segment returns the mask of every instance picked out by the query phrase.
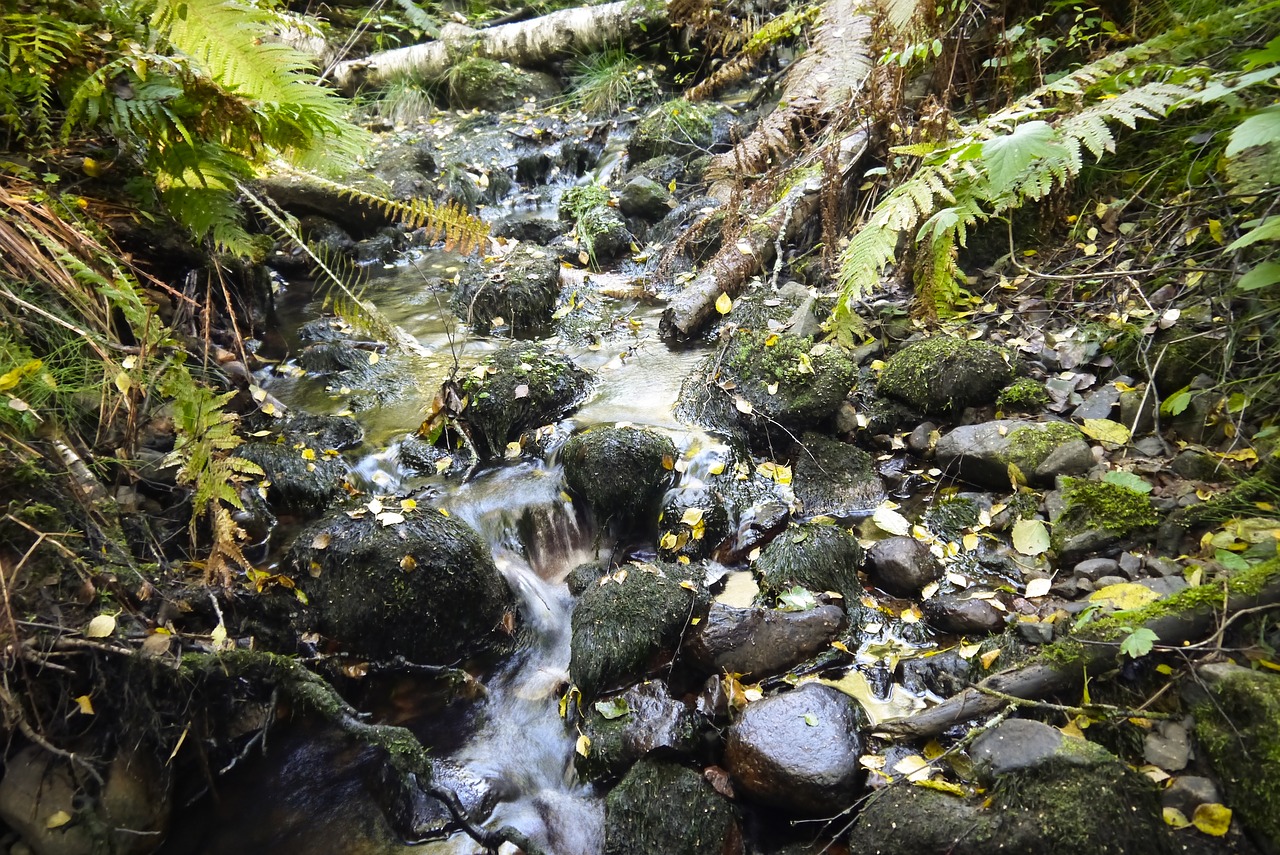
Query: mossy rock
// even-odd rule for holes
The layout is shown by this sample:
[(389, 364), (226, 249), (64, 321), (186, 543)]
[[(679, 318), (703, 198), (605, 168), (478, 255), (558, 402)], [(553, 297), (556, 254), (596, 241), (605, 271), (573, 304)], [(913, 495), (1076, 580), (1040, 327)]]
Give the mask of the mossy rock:
[(909, 344), (890, 357), (881, 373), (878, 388), (880, 394), (896, 398), (925, 413), (950, 414), (971, 406), (993, 404), (998, 393), (1014, 376), (1012, 357), (1003, 349), (986, 343), (943, 336), (938, 336)]
[(642, 527), (648, 523), (662, 494), (670, 483), (676, 451), (670, 439), (654, 431), (631, 427), (597, 427), (575, 435), (567, 441), (561, 453), (567, 485), (573, 493), (586, 499), (599, 517), (638, 523)]
[(674, 99), (660, 105), (639, 121), (628, 144), (627, 152), (630, 163), (639, 164), (668, 154), (684, 158), (696, 157), (712, 145), (714, 137), (714, 126), (717, 110), (713, 105), (691, 103), (683, 99)]
[(832, 591), (842, 594), (846, 603), (856, 603), (863, 590), (857, 571), (862, 566), (865, 556), (857, 538), (849, 531), (837, 525), (804, 524), (790, 527), (777, 536), (761, 553), (753, 568), (760, 574), (760, 601), (764, 604), (795, 586), (800, 586), (816, 593)]
[(1267, 851), (1280, 851), (1280, 676), (1237, 668), (1212, 683), (1208, 690), (1210, 701), (1195, 708), (1196, 734), (1200, 747), (1224, 786), (1227, 804), (1254, 834), (1267, 842)]
[(545, 97), (556, 92), (558, 87), (549, 75), (529, 71), (483, 57), (470, 57), (454, 65), (448, 73), (448, 94), (450, 105), (457, 109), (478, 109), (490, 111), (508, 110), (519, 105), (528, 97)]
[(236, 448), (235, 455), (255, 463), (263, 469), (265, 481), (269, 481), (267, 496), (270, 507), (277, 511), (318, 513), (323, 511), (343, 495), (349, 467), (336, 452), (358, 445), (364, 436), (359, 424), (349, 417), (301, 416), (292, 417), (271, 429), (275, 436), (250, 441)]
[(494, 353), (480, 366), (465, 375), (459, 384), (469, 403), (459, 419), (466, 427), (480, 459), (489, 459), (502, 454), (508, 442), (518, 438), (522, 432), (560, 419), (585, 397), (590, 384), (590, 374), (576, 365), (564, 354), (542, 345), (530, 344), (512, 344)]
[(637, 763), (605, 800), (605, 855), (721, 855), (728, 850), (728, 839), (736, 833), (737, 816), (733, 803), (721, 795), (695, 770), (674, 763), (647, 759)]
[(1000, 391), (995, 404), (999, 410), (1009, 412), (1037, 413), (1050, 403), (1051, 398), (1043, 383), (1024, 376)]
[(1008, 488), (1013, 466), (1028, 484), (1050, 486), (1058, 475), (1083, 473), (1093, 465), (1094, 459), (1082, 433), (1073, 425), (1062, 422), (1037, 422), (1026, 420), (1003, 419), (984, 423), (957, 427), (941, 438), (935, 448), (938, 467), (957, 473), (966, 480), (991, 489)]
[(1062, 493), (1062, 512), (1052, 523), (1052, 546), (1064, 557), (1076, 556), (1118, 542), (1132, 540), (1151, 533), (1161, 519), (1146, 495), (1117, 484), (1076, 478), (1064, 478)]
[(501, 318), (515, 337), (529, 337), (537, 335), (548, 327), (561, 291), (559, 258), (552, 250), (523, 242), (499, 262), (488, 266), (485, 275), (461, 278), (452, 300), (453, 311), (480, 333), (488, 334), (496, 320)]
[(708, 605), (708, 595), (701, 581), (703, 573), (700, 569), (676, 564), (630, 564), (587, 588), (575, 606), (572, 617), (570, 677), (586, 698), (593, 698), (603, 690), (643, 675), (661, 652), (675, 650), (690, 619), (703, 616)]
[(690, 375), (682, 388), (678, 410), (681, 416), (719, 430), (746, 436), (765, 448), (774, 442), (790, 444), (796, 433), (818, 427), (828, 421), (852, 387), (857, 368), (840, 348), (827, 343), (815, 343), (807, 337), (753, 330), (739, 330), (727, 347), (722, 358), (712, 357)]
[(867, 452), (853, 445), (810, 433), (803, 436), (799, 445), (792, 451), (793, 469), (793, 489), (808, 516), (823, 514), (840, 517), (869, 513), (883, 501), (886, 494), (873, 459)]
[(406, 513), (404, 521), (386, 526), (370, 512), (355, 519), (343, 511), (303, 529), (286, 559), (287, 571), (302, 583), (317, 614), (319, 630), (351, 653), (382, 659), (400, 655), (417, 663), (448, 664), (471, 654), (509, 646), (511, 638), (502, 631), (505, 616), (515, 611), (514, 597), (495, 566), (488, 545), (472, 528), (429, 507)]
[[(689, 702), (670, 697), (664, 684), (659, 681), (650, 681), (631, 688), (621, 695), (590, 705), (582, 727), (590, 742), (587, 754), (574, 754), (575, 766), (582, 778), (597, 783), (612, 782), (623, 776), (632, 764), (643, 757), (659, 754), (668, 759), (691, 755), (698, 746), (698, 721)], [(607, 718), (600, 710), (610, 713)]]
[(611, 198), (611, 192), (602, 185), (593, 182), (572, 187), (564, 191), (558, 204), (557, 211), (560, 220), (567, 223), (574, 223), (590, 211), (598, 208), (607, 206)]

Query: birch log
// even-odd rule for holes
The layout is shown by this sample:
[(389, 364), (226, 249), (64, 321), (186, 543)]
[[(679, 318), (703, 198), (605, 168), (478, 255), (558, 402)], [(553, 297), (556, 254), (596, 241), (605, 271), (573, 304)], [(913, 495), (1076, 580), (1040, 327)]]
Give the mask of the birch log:
[(443, 75), (453, 62), (473, 55), (523, 66), (536, 66), (576, 54), (628, 43), (638, 34), (666, 23), (666, 0), (621, 0), (604, 5), (566, 9), (533, 19), (478, 30), (458, 25), (446, 25), (438, 40), (374, 54), (364, 58), (342, 62), (335, 66), (330, 75), (337, 88), (348, 96), (363, 88), (379, 88), (397, 76), (408, 75), (429, 79)]

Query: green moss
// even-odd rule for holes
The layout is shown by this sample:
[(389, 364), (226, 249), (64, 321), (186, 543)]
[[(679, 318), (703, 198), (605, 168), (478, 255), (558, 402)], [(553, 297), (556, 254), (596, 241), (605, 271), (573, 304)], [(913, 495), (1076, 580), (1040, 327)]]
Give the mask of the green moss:
[(729, 839), (736, 821), (734, 804), (722, 796), (696, 771), (674, 763), (645, 759), (635, 765), (627, 776), (606, 798), (604, 854), (609, 855), (716, 855), (730, 850)]
[(939, 336), (909, 344), (889, 358), (882, 372), (878, 388), (880, 394), (895, 397), (924, 412), (931, 413), (948, 413), (968, 407), (992, 403), (998, 391), (1013, 377), (1013, 358), (1007, 351), (989, 344), (944, 336)]
[(1075, 439), (1083, 439), (1083, 434), (1074, 426), (1061, 422), (1047, 422), (1034, 426), (1026, 426), (1015, 429), (1009, 436), (1009, 460), (1028, 476), (1035, 472), (1049, 455), (1060, 446)]
[(1043, 384), (1030, 378), (1020, 378), (1000, 392), (996, 402), (997, 408), (1003, 411), (1035, 412), (1041, 409), (1049, 403), (1051, 399)]
[(703, 104), (693, 104), (683, 99), (676, 99), (664, 103), (638, 122), (628, 146), (628, 155), (631, 163), (639, 163), (661, 155), (672, 154), (680, 156), (696, 155), (711, 146), (713, 134), (713, 121), (716, 111), (714, 106)]
[(936, 533), (945, 537), (949, 540), (957, 540), (964, 530), (978, 523), (981, 509), (977, 503), (970, 499), (958, 496), (953, 496), (935, 501), (927, 510), (924, 518), (927, 526)]
[(856, 602), (863, 591), (857, 572), (864, 562), (864, 552), (853, 534), (840, 526), (832, 525), (805, 524), (791, 527), (777, 536), (761, 554), (754, 567), (760, 574), (760, 598), (766, 602), (797, 585), (814, 592), (834, 591), (843, 595), (845, 602)]
[[(726, 356), (725, 364), (740, 381), (739, 389), (750, 402), (771, 417), (793, 422), (819, 419), (829, 414), (852, 387), (855, 368), (838, 348), (825, 344), (814, 345), (809, 338), (790, 335), (779, 335), (765, 331), (739, 331)], [(768, 388), (777, 383), (776, 391), (771, 395)]]
[(654, 507), (669, 483), (676, 452), (671, 439), (652, 431), (629, 427), (600, 427), (575, 435), (565, 445), (561, 456), (564, 462), (566, 481), (571, 490), (591, 503), (600, 518), (614, 518), (644, 528), (651, 520)]
[(1053, 536), (1054, 547), (1060, 550), (1075, 535), (1092, 530), (1103, 530), (1119, 538), (1127, 537), (1141, 530), (1158, 524), (1159, 517), (1146, 495), (1116, 484), (1075, 478), (1066, 478), (1062, 495), (1065, 510), (1054, 523)]
[(458, 107), (478, 107), (482, 109), (505, 109), (517, 102), (524, 83), (521, 73), (510, 66), (487, 58), (472, 56), (454, 65), (449, 70), (446, 81), (450, 102)]
[(611, 197), (609, 190), (596, 182), (572, 187), (566, 190), (561, 197), (558, 208), (558, 214), (561, 220), (568, 222), (575, 222), (584, 216), (593, 209), (607, 205)]
[(1237, 674), (1228, 675), (1210, 688), (1211, 702), (1196, 708), (1196, 734), (1202, 749), (1224, 785), (1227, 804), (1251, 830), (1268, 841), (1272, 850), (1280, 846), (1280, 676), (1242, 670)]

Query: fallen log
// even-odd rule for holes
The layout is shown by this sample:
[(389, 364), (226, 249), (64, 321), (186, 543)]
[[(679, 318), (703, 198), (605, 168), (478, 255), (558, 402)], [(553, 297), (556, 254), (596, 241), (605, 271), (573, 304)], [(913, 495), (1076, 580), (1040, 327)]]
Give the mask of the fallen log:
[(1273, 560), (1236, 576), (1223, 587), (1208, 585), (1189, 589), (1151, 606), (1110, 616), (1072, 637), (1082, 645), (1077, 655), (1063, 660), (1044, 655), (1023, 666), (990, 676), (935, 706), (911, 716), (882, 721), (875, 731), (903, 739), (925, 739), (934, 737), (953, 726), (995, 713), (1010, 704), (1010, 697), (1031, 701), (1081, 685), (1086, 673), (1096, 673), (1115, 659), (1119, 642), (1131, 628), (1144, 627), (1157, 634), (1157, 645), (1185, 649), (1190, 641), (1221, 634), (1227, 623), (1249, 610), (1280, 604), (1280, 560)]
[(349, 97), (361, 89), (381, 87), (396, 77), (407, 75), (428, 79), (441, 77), (453, 63), (468, 57), (477, 56), (524, 66), (538, 66), (576, 54), (628, 43), (640, 34), (666, 22), (666, 0), (621, 0), (605, 5), (567, 9), (529, 20), (518, 21), (480, 30), (453, 24), (442, 28), (440, 39), (338, 63), (329, 75), (337, 88)]

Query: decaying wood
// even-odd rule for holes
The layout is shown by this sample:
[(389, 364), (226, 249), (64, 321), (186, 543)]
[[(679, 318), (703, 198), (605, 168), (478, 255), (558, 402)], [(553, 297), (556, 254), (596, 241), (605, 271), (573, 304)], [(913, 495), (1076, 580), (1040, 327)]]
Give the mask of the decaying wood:
[(351, 95), (363, 88), (378, 88), (398, 76), (407, 75), (428, 79), (442, 76), (451, 64), (462, 58), (478, 56), (525, 66), (536, 66), (576, 54), (628, 43), (637, 35), (666, 22), (665, 3), (660, 0), (622, 0), (604, 5), (567, 9), (529, 20), (514, 22), (482, 30), (452, 24), (442, 28), (440, 39), (336, 64), (330, 75), (333, 82), (344, 94)]
[[(1116, 644), (1086, 643), (1083, 655), (1069, 665), (1040, 661), (993, 675), (937, 705), (912, 716), (884, 721), (876, 727), (876, 731), (905, 739), (925, 739), (936, 736), (953, 726), (995, 713), (1009, 704), (1009, 697), (1032, 700), (1081, 685), (1086, 672), (1095, 673), (1116, 657)], [(1206, 605), (1156, 618), (1142, 625), (1155, 633), (1161, 645), (1177, 646), (1210, 635), (1217, 625), (1248, 609), (1280, 603), (1280, 577), (1273, 577), (1256, 595), (1230, 598), (1225, 611)]]

